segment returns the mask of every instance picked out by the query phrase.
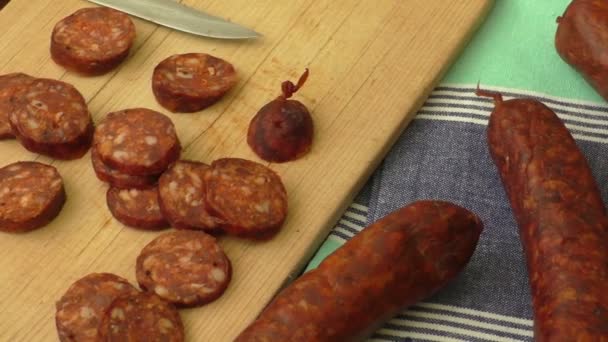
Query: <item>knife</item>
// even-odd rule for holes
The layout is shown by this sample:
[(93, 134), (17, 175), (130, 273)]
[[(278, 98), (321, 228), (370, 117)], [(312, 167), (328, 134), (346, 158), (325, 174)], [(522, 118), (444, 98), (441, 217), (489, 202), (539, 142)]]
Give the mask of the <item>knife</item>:
[(239, 25), (230, 22), (221, 18), (206, 14), (172, 0), (87, 0), (93, 3), (115, 9), (158, 24), (189, 33), (213, 38), (228, 39), (244, 39), (261, 37), (261, 35), (254, 31)]

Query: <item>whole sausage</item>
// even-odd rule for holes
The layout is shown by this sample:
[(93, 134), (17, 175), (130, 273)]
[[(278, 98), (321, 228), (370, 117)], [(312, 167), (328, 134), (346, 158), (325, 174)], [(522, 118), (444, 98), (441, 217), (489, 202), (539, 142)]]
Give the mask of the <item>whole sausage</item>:
[(308, 272), (282, 291), (254, 322), (237, 337), (237, 342), (312, 341), (351, 341), (361, 339), (372, 333), (380, 324), (394, 316), (401, 310), (434, 294), (451, 280), (464, 268), (474, 251), (482, 229), (482, 224), (478, 217), (464, 208), (443, 201), (418, 201), (395, 211), (366, 228), (324, 260), (317, 269)]
[(515, 99), (504, 102), (500, 94), (479, 90), (477, 95), (494, 97), (495, 108), (490, 117), (488, 132), (488, 141), (490, 152), (499, 172), (520, 230), (520, 236), (526, 255), (533, 300), (536, 341), (599, 341), (608, 334), (608, 222), (600, 193), (586, 159), (566, 127), (554, 112), (542, 103), (532, 99)]
[(555, 39), (555, 46), (562, 59), (580, 72), (602, 97), (608, 100), (608, 2), (599, 0), (573, 0), (562, 17), (558, 18), (558, 27)]

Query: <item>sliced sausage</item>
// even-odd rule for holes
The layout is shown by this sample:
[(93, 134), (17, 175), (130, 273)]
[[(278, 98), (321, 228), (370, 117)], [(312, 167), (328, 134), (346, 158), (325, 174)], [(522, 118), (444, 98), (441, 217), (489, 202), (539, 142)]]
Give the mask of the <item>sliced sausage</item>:
[(218, 101), (235, 86), (237, 79), (236, 71), (229, 62), (207, 54), (199, 53), (189, 53), (171, 56), (159, 63), (154, 70), (152, 81), (152, 89), (158, 103), (172, 112), (195, 112), (207, 108)]
[(41, 227), (52, 221), (60, 212), (65, 202), (66, 198), (62, 177), (53, 166), (35, 162), (18, 162), (6, 166), (0, 169), (0, 230), (7, 232), (27, 232)]
[(467, 264), (475, 249), (482, 229), (482, 224), (477, 216), (465, 209), (450, 203), (438, 201), (418, 201), (393, 212), (366, 228), (330, 255), (315, 269), (306, 273), (283, 290), (278, 295), (253, 323), (240, 334), (235, 341), (241, 342), (308, 341), (356, 341), (372, 333), (381, 324), (405, 308), (431, 296), (448, 284)]
[(608, 251), (608, 220), (598, 187), (586, 159), (568, 130), (558, 116), (549, 108), (539, 101), (531, 99), (516, 99), (503, 101), (501, 94), (478, 90), (478, 95), (494, 97), (495, 107), (490, 117), (488, 132), (488, 141), (490, 152), (498, 170), (519, 226), (519, 232), (527, 259), (527, 264), (533, 300), (535, 331), (535, 341), (599, 341), (608, 336)]
[(51, 37), (50, 51), (52, 59), (58, 64), (69, 70), (86, 75), (99, 75), (108, 72), (116, 67), (127, 57), (136, 37), (136, 28), (129, 16), (121, 12), (105, 7), (96, 7), (94, 8), (82, 8), (64, 18), (55, 25)]
[(127, 280), (113, 274), (107, 273), (92, 273), (74, 282), (66, 292), (56, 304), (56, 326), (60, 341), (65, 342), (99, 342), (98, 326), (104, 314), (114, 300), (119, 297), (138, 293), (137, 289), (130, 284)]
[(180, 315), (174, 306), (153, 294), (147, 293), (137, 293), (115, 299), (104, 314), (99, 326), (101, 341), (108, 342), (147, 342), (151, 341), (174, 342), (183, 342), (185, 338), (184, 327)]
[(104, 163), (117, 170), (130, 175), (158, 175), (165, 171), (169, 165), (179, 159), (181, 148), (180, 142), (177, 136), (173, 122), (166, 115), (144, 108), (135, 108), (115, 112), (108, 114), (95, 130), (94, 145)]
[(152, 292), (179, 307), (190, 307), (199, 306), (214, 301), (222, 295), (230, 283), (232, 272), (230, 261), (214, 237), (203, 232), (182, 230), (163, 234), (152, 241), (143, 249), (137, 259), (136, 268), (137, 281), (142, 289)]
[(24, 73), (9, 73), (11, 74), (0, 75), (0, 139), (7, 139), (14, 138), (14, 135), (10, 126), (9, 119), (9, 113), (12, 112), (14, 104), (12, 98), (20, 89), (26, 86), (34, 80), (34, 78)]
[(213, 162), (210, 169), (205, 172), (206, 200), (210, 212), (224, 220), (225, 224), (223, 228), (227, 233), (238, 236), (261, 239), (268, 239), (278, 232), (286, 219), (288, 208), (288, 202), (285, 188), (280, 178), (275, 172), (263, 165), (252, 161), (236, 158), (222, 158)]
[(574, 0), (570, 4), (562, 17), (558, 18), (558, 27), (555, 38), (556, 50), (563, 60), (584, 76), (584, 77), (604, 99), (608, 100), (608, 2), (593, 0)]
[(107, 190), (106, 198), (108, 207), (113, 216), (120, 222), (130, 227), (148, 230), (154, 230), (168, 228), (169, 224), (163, 216), (158, 203), (158, 191), (157, 187), (142, 189), (122, 189), (111, 187)]
[(282, 84), (283, 94), (260, 109), (251, 121), (249, 127), (247, 141), (252, 150), (263, 160), (282, 163), (299, 159), (310, 151), (314, 132), (314, 127), (311, 115), (306, 107), (301, 102), (294, 100), (289, 100), (293, 93), (297, 92), (305, 82), (308, 76), (308, 70), (305, 71), (297, 85), (287, 81)]
[(76, 159), (82, 157), (90, 148), (93, 129), (93, 122), (84, 99), (77, 89), (65, 82), (49, 79), (37, 79), (15, 94), (15, 106), (9, 117), (12, 130), (22, 145), (31, 152), (43, 154), (59, 159)]
[(205, 171), (210, 167), (204, 163), (189, 161), (179, 161), (174, 164), (160, 177), (158, 185), (159, 191), (159, 202), (161, 210), (163, 214), (173, 227), (180, 229), (198, 229), (213, 233), (217, 233), (221, 231), (221, 227), (223, 220), (211, 215), (207, 210), (205, 200), (206, 190), (203, 182)]
[(159, 177), (154, 175), (144, 176), (135, 176), (126, 174), (108, 166), (102, 161), (96, 148), (91, 148), (91, 156), (93, 168), (97, 177), (102, 181), (109, 183), (113, 187), (123, 189), (143, 189), (151, 187), (155, 185)]

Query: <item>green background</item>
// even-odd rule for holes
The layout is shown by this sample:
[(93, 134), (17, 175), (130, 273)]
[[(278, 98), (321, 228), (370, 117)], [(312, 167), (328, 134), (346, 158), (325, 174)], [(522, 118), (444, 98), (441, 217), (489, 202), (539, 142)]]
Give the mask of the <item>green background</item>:
[(554, 42), (557, 26), (556, 19), (563, 14), (571, 0), (496, 0), (494, 7), (486, 20), (444, 78), (443, 83), (465, 83), (498, 86), (541, 92), (550, 95), (582, 100), (604, 103), (602, 99), (575, 70), (563, 61), (557, 53)]

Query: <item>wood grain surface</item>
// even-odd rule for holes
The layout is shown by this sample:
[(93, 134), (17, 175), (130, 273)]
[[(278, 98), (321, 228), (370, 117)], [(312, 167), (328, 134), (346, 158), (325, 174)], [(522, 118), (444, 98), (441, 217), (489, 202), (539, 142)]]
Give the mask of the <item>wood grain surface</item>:
[[(315, 139), (311, 153), (297, 162), (269, 165), (283, 177), (289, 196), (289, 215), (283, 231), (270, 242), (257, 243), (226, 236), (220, 241), (234, 265), (233, 281), (223, 297), (208, 306), (181, 311), (189, 341), (231, 341), (260, 311), (283, 285), (298, 274), (326, 236), (337, 219), (373, 171), (480, 23), (491, 6), (491, 0), (446, 1), (442, 0), (290, 0), (182, 0), (185, 4), (245, 25), (265, 35), (261, 40), (233, 41), (208, 39), (175, 31), (134, 18), (138, 36), (130, 57), (116, 70), (103, 76), (87, 78), (70, 73), (53, 63), (49, 54), (50, 33), (55, 23), (79, 8), (94, 5), (80, 0), (12, 0), (0, 13), (0, 74), (19, 71), (40, 77), (56, 78), (73, 84), (85, 97), (96, 123), (111, 111), (133, 107), (146, 107), (168, 114), (174, 122), (184, 147), (184, 158), (209, 162), (220, 157), (235, 156), (259, 161), (246, 144), (246, 132), (250, 120), (260, 107), (280, 94), (280, 83), (287, 79), (296, 80), (306, 67), (310, 68), (310, 79), (295, 98), (309, 106), (315, 123)], [(106, 185), (97, 180), (92, 169), (89, 154), (77, 161), (57, 161), (27, 152), (15, 141), (1, 141), (0, 146), (0, 165), (22, 160), (37, 160), (55, 165), (64, 178), (68, 199), (60, 216), (45, 228), (25, 234), (0, 234), (0, 341), (57, 341), (54, 323), (55, 302), (75, 280), (91, 272), (112, 272), (135, 282), (135, 259), (143, 246), (159, 234), (139, 231), (125, 227), (112, 218), (105, 204)], [(239, 84), (223, 100), (207, 110), (192, 114), (170, 114), (155, 102), (151, 89), (151, 76), (154, 66), (168, 55), (187, 52), (207, 52), (231, 61), (239, 73)]]

